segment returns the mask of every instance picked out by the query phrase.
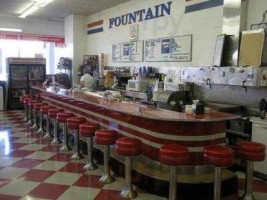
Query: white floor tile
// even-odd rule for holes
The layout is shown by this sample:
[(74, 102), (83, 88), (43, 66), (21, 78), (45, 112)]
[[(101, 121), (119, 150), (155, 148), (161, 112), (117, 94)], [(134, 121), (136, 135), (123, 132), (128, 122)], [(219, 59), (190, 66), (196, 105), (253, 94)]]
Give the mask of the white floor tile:
[(38, 144), (28, 144), (30, 145), (26, 145), (20, 148), (20, 150), (24, 150), (37, 151), (47, 146), (48, 145)]
[(22, 159), (20, 158), (13, 158), (6, 156), (8, 157), (0, 157), (0, 167), (7, 167), (20, 160)]
[(0, 172), (0, 178), (9, 179), (15, 179), (19, 177), (23, 174), (27, 172), (28, 171), (30, 170), (28, 169), (22, 168), (9, 167), (2, 169)]
[(46, 160), (47, 160), (57, 154), (53, 152), (45, 152), (41, 151), (37, 151), (33, 153), (26, 157), (25, 158), (31, 159)]
[(57, 171), (64, 167), (67, 163), (68, 162), (52, 161), (47, 160), (45, 161), (34, 168), (34, 169), (47, 170), (53, 171)]
[(46, 180), (44, 181), (47, 183), (55, 184), (66, 185), (71, 185), (75, 183), (82, 175), (83, 174), (74, 173), (58, 172), (57, 172), (51, 176)]
[(74, 187), (71, 187), (60, 196), (59, 199), (60, 200), (93, 200), (97, 195), (100, 191), (100, 189), (92, 188), (84, 188), (78, 187), (72, 186)]
[(9, 195), (24, 196), (27, 194), (40, 184), (41, 183), (36, 182), (24, 181), (16, 180), (9, 183), (1, 188), (0, 189), (0, 193), (3, 194)]
[(38, 140), (37, 138), (23, 138), (19, 139), (13, 142), (16, 143), (32, 143)]

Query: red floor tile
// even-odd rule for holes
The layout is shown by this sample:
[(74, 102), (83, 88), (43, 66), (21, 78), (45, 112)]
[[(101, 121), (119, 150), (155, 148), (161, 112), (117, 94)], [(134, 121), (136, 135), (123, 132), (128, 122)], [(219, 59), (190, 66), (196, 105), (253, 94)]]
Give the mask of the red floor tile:
[(55, 155), (48, 160), (60, 161), (69, 162), (71, 161), (71, 158), (72, 154), (63, 154), (59, 153)]
[(52, 140), (50, 139), (38, 139), (38, 140), (32, 143), (33, 144), (40, 144), (49, 145), (50, 144)]
[[(253, 180), (253, 191), (258, 192), (267, 193), (267, 185), (264, 181), (258, 180)], [(245, 179), (239, 179), (238, 182), (238, 188), (242, 190), (246, 189), (245, 188)]]
[(24, 174), (19, 178), (21, 178), (26, 181), (29, 181), (42, 182), (44, 181), (56, 172), (53, 171), (41, 170), (37, 170), (33, 169), (29, 171)]
[(3, 200), (19, 200), (21, 197), (16, 196), (4, 195), (0, 194), (0, 199)]
[[(4, 186), (5, 185), (11, 181), (8, 179), (1, 179), (0, 177), (0, 188)], [(0, 197), (0, 199), (1, 199), (1, 198)]]
[(85, 175), (85, 174), (77, 180), (73, 185), (75, 186), (84, 187), (98, 188), (100, 188), (98, 189), (103, 188), (104, 185), (99, 182), (100, 176), (89, 175)]
[(34, 153), (34, 151), (22, 150), (16, 150), (12, 152), (8, 155), (11, 157), (25, 157), (33, 153)]
[(11, 143), (10, 146), (11, 149), (18, 149), (24, 146), (28, 145), (29, 144), (21, 143)]
[(119, 191), (107, 190), (101, 190), (94, 200), (125, 200), (119, 196)]
[(11, 165), (11, 167), (25, 168), (29, 168), (31, 169), (43, 162), (42, 160), (28, 159), (23, 159)]
[(33, 138), (42, 138), (43, 136), (39, 134), (33, 133), (32, 133), (26, 137)]
[(45, 147), (39, 151), (53, 152), (59, 152), (60, 148), (60, 146), (49, 146)]
[(60, 185), (52, 184), (42, 183), (29, 193), (28, 195), (35, 198), (55, 199), (59, 199), (57, 198), (62, 195), (69, 187), (69, 186), (64, 185)]
[(83, 169), (83, 168), (85, 164), (77, 163), (70, 163), (66, 164), (62, 169), (60, 169), (61, 172), (65, 172), (78, 173), (82, 173), (86, 171)]

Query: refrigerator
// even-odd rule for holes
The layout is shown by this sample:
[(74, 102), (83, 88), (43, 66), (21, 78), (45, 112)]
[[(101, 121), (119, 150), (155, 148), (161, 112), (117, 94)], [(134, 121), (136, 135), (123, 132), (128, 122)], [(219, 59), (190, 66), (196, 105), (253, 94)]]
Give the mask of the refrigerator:
[(43, 58), (7, 58), (8, 85), (8, 108), (11, 109), (22, 109), (23, 107), (24, 106), (20, 104), (20, 96), (24, 95), (25, 94), (29, 94), (31, 86), (37, 85), (41, 85), (45, 80), (46, 72), (46, 60)]

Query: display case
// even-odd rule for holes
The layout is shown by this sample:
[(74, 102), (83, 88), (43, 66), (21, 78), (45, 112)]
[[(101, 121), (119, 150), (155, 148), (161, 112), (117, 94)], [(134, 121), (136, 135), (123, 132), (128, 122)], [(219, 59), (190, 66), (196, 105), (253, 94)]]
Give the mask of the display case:
[(8, 58), (7, 60), (8, 84), (8, 108), (11, 109), (19, 109), (23, 107), (24, 106), (20, 104), (19, 100), (20, 96), (25, 94), (29, 94), (29, 90), (31, 86), (38, 85), (42, 84), (44, 82), (46, 73), (45, 68), (46, 70), (46, 60), (43, 58)]

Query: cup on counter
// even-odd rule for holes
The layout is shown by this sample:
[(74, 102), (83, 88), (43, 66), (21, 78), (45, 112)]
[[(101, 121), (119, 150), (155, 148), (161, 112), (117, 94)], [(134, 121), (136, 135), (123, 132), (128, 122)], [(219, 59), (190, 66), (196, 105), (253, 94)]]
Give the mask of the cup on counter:
[(192, 115), (194, 113), (192, 105), (186, 105), (185, 109), (185, 113), (188, 115)]
[(209, 114), (211, 109), (207, 107), (205, 107), (204, 110), (205, 114)]

